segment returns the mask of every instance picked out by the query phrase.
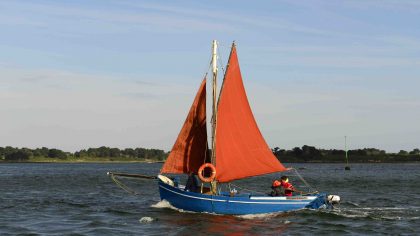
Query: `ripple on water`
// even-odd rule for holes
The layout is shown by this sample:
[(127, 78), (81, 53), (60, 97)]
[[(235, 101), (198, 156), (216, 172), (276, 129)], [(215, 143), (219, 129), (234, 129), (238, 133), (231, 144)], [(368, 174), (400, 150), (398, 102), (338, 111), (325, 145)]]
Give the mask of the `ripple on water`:
[[(141, 181), (132, 181), (130, 186), (138, 188), (139, 195), (130, 195), (117, 187), (106, 175), (106, 171), (141, 173), (151, 175), (159, 172), (162, 164), (137, 164), (0, 164), (0, 175), (3, 179), (0, 183), (0, 235), (32, 234), (47, 235), (75, 234), (84, 235), (162, 235), (162, 233), (170, 235), (210, 234), (217, 235), (235, 234), (244, 235), (278, 235), (282, 234), (297, 235), (351, 234), (356, 235), (379, 234), (399, 234), (416, 235), (420, 234), (418, 223), (420, 216), (420, 184), (418, 180), (419, 164), (407, 165), (403, 164), (387, 165), (381, 164), (353, 165), (351, 172), (344, 172), (340, 165), (320, 164), (293, 164), (297, 168), (302, 167), (301, 174), (312, 184), (317, 186), (319, 190), (340, 195), (343, 200), (341, 207), (332, 211), (322, 210), (306, 210), (284, 213), (231, 216), (212, 214), (191, 213), (174, 208), (167, 202), (159, 200), (158, 188), (155, 182)], [(269, 188), (273, 175), (244, 180), (238, 184), (263, 191)], [(390, 193), (403, 192), (400, 197)], [(298, 186), (297, 179), (290, 178)]]

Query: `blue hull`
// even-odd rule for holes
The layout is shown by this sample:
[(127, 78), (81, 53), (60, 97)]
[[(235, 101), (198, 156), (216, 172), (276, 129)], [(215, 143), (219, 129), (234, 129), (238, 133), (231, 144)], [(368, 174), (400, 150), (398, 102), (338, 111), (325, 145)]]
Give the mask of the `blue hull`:
[(310, 208), (315, 209), (327, 207), (326, 198), (326, 194), (318, 194), (310, 196), (274, 197), (261, 195), (239, 194), (232, 197), (227, 194), (214, 195), (210, 195), (185, 191), (177, 187), (172, 186), (161, 181), (159, 181), (159, 188), (161, 199), (167, 201), (176, 208), (194, 212), (204, 212), (220, 214), (238, 215), (251, 214), (256, 214), (280, 212), (296, 210), (306, 208)]

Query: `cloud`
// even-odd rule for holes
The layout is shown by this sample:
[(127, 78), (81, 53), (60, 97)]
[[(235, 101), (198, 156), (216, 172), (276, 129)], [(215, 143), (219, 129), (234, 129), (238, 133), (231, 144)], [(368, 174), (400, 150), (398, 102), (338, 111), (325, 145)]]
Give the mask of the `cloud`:
[[(215, 11), (213, 8), (203, 5), (195, 6), (190, 5), (181, 7), (168, 4), (158, 4), (118, 1), (114, 3), (112, 8), (92, 8), (88, 6), (78, 6), (74, 4), (68, 4), (64, 6), (53, 3), (46, 4), (22, 2), (9, 2), (5, 7), (11, 7), (18, 8), (24, 11), (33, 12), (49, 17), (43, 17), (44, 21), (38, 19), (36, 25), (48, 28), (48, 25), (55, 24), (50, 17), (57, 18), (62, 22), (66, 22), (70, 19), (77, 19), (84, 22), (84, 25), (98, 24), (106, 26), (105, 28), (100, 27), (96, 27), (95, 33), (103, 31), (108, 32), (112, 30), (119, 31), (124, 30), (132, 30), (134, 27), (149, 31), (163, 31), (167, 33), (173, 31), (179, 32), (192, 31), (197, 31), (202, 32), (207, 31), (233, 33), (243, 32), (263, 28), (265, 29), (289, 31), (308, 34), (323, 35), (331, 35), (336, 33), (312, 26), (309, 27), (299, 23), (277, 16), (262, 16), (256, 14), (254, 18), (249, 12), (241, 12), (239, 7), (236, 11), (220, 10)], [(14, 16), (7, 17), (8, 24), (23, 25), (21, 24), (32, 25), (33, 17), (23, 15), (18, 18)], [(70, 30), (63, 28), (55, 34), (65, 35), (63, 32)]]
[[(59, 18), (61, 22), (65, 22), (70, 19), (77, 19), (84, 22), (88, 25), (94, 22), (102, 24), (108, 24), (108, 33), (112, 24), (117, 25), (122, 28), (133, 27), (147, 27), (143, 29), (151, 30), (182, 31), (188, 30), (205, 31), (209, 30), (226, 31), (234, 29), (225, 24), (218, 22), (209, 21), (198, 17), (185, 17), (176, 15), (158, 14), (146, 11), (138, 12), (134, 12), (128, 9), (118, 8), (91, 8), (87, 6), (82, 7), (71, 5), (66, 6), (54, 4), (45, 4), (22, 2), (11, 2), (5, 6), (12, 7), (21, 9), (22, 11), (35, 12), (44, 16), (51, 16), (49, 17), (43, 17), (44, 21), (36, 24), (38, 25), (55, 24), (50, 17)], [(29, 26), (33, 17), (29, 16), (22, 16), (18, 18), (14, 17), (7, 17), (9, 24), (20, 25), (27, 22)], [(97, 27), (96, 32), (102, 29)]]
[[(199, 84), (198, 77), (207, 67), (206, 59), (201, 61), (201, 54), (209, 47), (201, 43), (216, 38), (238, 38), (243, 45), (240, 56), (250, 102), (260, 126), (271, 145), (333, 144), (345, 134), (359, 137), (368, 147), (369, 139), (380, 139), (381, 134), (401, 136), (417, 123), (420, 116), (418, 88), (420, 43), (410, 20), (413, 16), (404, 8), (417, 6), (415, 1), (400, 3), (396, 1), (348, 1), (344, 2), (276, 1), (265, 3), (238, 2), (207, 5), (200, 2), (107, 1), (102, 3), (41, 1), (43, 2), (8, 1), (0, 3), (0, 26), (5, 34), (1, 39), (0, 86), (0, 143), (14, 145), (33, 145), (78, 148), (101, 145), (170, 148), (184, 120)], [(395, 5), (400, 21), (391, 26), (383, 22)], [(410, 140), (418, 140), (418, 135), (412, 134)], [(239, 5), (233, 9), (225, 5)]]
[(283, 3), (291, 4), (296, 6), (301, 7), (312, 9), (317, 9), (321, 8), (324, 9), (327, 7), (338, 7), (336, 6), (342, 7), (348, 10), (363, 9), (363, 10), (382, 9), (397, 11), (412, 12), (418, 12), (420, 6), (420, 2), (416, 0), (407, 0), (403, 1), (395, 0), (389, 0), (385, 1), (379, 0), (367, 0), (361, 1), (355, 0), (343, 1), (339, 0), (323, 2), (324, 1), (301, 1), (285, 0), (281, 0), (282, 4)]
[(268, 62), (265, 60), (256, 63), (256, 65), (272, 67), (284, 66), (307, 67), (313, 67), (338, 68), (364, 68), (368, 69), (379, 68), (402, 67), (416, 67), (420, 62), (420, 58), (394, 57), (368, 56), (352, 56), (328, 55), (320, 56), (289, 56), (281, 58)]
[(235, 25), (241, 25), (242, 31), (248, 28), (264, 28), (274, 30), (283, 30), (304, 33), (323, 35), (330, 35), (332, 32), (319, 29), (312, 27), (308, 27), (277, 16), (275, 18), (271, 17), (258, 15), (258, 17), (252, 17), (250, 12), (244, 13), (240, 13), (239, 9), (236, 11), (219, 9), (216, 11), (209, 7), (204, 6), (188, 7), (179, 7), (167, 4), (163, 5), (162, 4), (138, 3), (126, 2), (123, 4), (134, 7), (161, 12), (163, 14), (173, 14), (179, 16), (183, 16), (198, 19), (205, 20), (209, 22), (218, 22), (227, 25), (231, 25), (230, 30), (238, 31), (240, 27), (232, 27)]
[(97, 74), (88, 74), (57, 70), (37, 70), (21, 68), (5, 69), (0, 67), (0, 73), (2, 77), (0, 81), (0, 114), (2, 114), (0, 126), (0, 141), (3, 145), (22, 146), (51, 146), (73, 150), (100, 145), (135, 147), (141, 146), (150, 147), (169, 148), (173, 141), (193, 99), (196, 87), (174, 83), (166, 83), (161, 85), (153, 82), (149, 83), (147, 79), (139, 79), (132, 81), (128, 78), (122, 78), (118, 76), (105, 76)]
[(418, 39), (416, 38), (406, 36), (394, 35), (386, 35), (388, 36), (378, 37), (378, 40), (381, 41), (385, 42), (385, 43), (397, 46), (399, 50), (401, 50), (420, 53), (420, 43)]
[[(389, 69), (389, 67), (407, 67), (416, 68), (420, 61), (420, 56), (416, 53), (420, 53), (420, 43), (410, 38), (402, 37), (377, 37), (373, 39), (379, 43), (371, 45), (360, 45), (356, 44), (350, 45), (345, 44), (325, 45), (309, 45), (283, 44), (275, 44), (263, 46), (256, 46), (247, 48), (254, 54), (258, 54), (261, 56), (253, 58), (256, 64), (275, 67), (275, 66), (318, 67), (345, 68), (373, 68), (384, 67)], [(270, 60), (265, 59), (270, 57)]]
[(128, 93), (120, 93), (121, 96), (136, 99), (156, 99), (160, 97), (156, 94), (149, 93), (143, 92), (130, 92)]
[(404, 0), (406, 1), (390, 0), (386, 1), (376, 0), (358, 1), (352, 0), (354, 1), (345, 1), (347, 2), (338, 1), (339, 3), (349, 7), (366, 9), (370, 9), (374, 8), (378, 9), (384, 9), (396, 11), (413, 12), (419, 12), (420, 2), (416, 0)]
[(42, 27), (46, 27), (46, 23), (45, 23), (38, 21), (31, 20), (26, 17), (22, 16), (18, 16), (6, 13), (4, 14), (0, 14), (0, 25), (22, 26)]

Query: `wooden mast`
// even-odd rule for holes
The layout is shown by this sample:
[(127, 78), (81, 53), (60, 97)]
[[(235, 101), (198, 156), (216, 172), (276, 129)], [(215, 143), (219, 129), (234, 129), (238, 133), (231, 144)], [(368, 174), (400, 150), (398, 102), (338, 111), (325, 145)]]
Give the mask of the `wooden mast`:
[[(217, 65), (217, 41), (213, 39), (213, 43), (212, 50), (213, 48), (212, 59), (212, 72), (213, 76), (212, 85), (212, 92), (213, 96), (212, 105), (212, 149), (211, 162), (215, 167), (216, 165), (216, 135), (217, 113), (217, 74), (218, 70)], [(211, 183), (213, 195), (214, 194), (216, 193), (216, 180)]]

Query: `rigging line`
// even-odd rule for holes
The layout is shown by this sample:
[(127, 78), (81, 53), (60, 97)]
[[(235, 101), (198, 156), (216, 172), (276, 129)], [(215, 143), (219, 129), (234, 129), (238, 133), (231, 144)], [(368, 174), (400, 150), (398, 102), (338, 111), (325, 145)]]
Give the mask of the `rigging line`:
[(218, 55), (219, 55), (217, 59), (219, 60), (223, 74), (224, 75), (225, 74), (225, 70), (223, 65), (224, 65), (223, 61), (220, 55), (221, 55), (220, 51), (220, 47), (216, 49), (218, 50)]
[(204, 77), (207, 81), (207, 77), (209, 70), (210, 72), (211, 64), (210, 62), (208, 68), (206, 71), (204, 75)]
[[(219, 94), (219, 99), (218, 97), (217, 105), (219, 104), (221, 97), (225, 81), (226, 75), (226, 71), (223, 75), (223, 79)], [(229, 63), (232, 55), (232, 51), (234, 50), (232, 50), (235, 45), (233, 42), (231, 49), (228, 60), (228, 64), (226, 66), (226, 70), (227, 71), (229, 67)]]
[(141, 194), (133, 190), (126, 185), (120, 181), (113, 175), (111, 174), (110, 176), (113, 181), (114, 181), (116, 185), (120, 187), (122, 189), (131, 194), (136, 195), (137, 195)]
[(210, 57), (207, 70), (206, 71), (204, 76), (207, 80), (208, 71), (209, 72), (212, 65), (212, 54), (210, 54)]
[(251, 189), (244, 188), (231, 183), (230, 182), (231, 185), (239, 189), (250, 191), (251, 193), (255, 193), (266, 194), (266, 193), (261, 192)]
[(205, 150), (203, 163), (206, 163), (208, 151), (209, 150), (208, 147), (208, 143), (206, 139), (206, 146)]
[(292, 168), (292, 170), (294, 170), (296, 174), (308, 188), (317, 192), (319, 192), (315, 189), (317, 188), (312, 187), (299, 173), (296, 169)]

